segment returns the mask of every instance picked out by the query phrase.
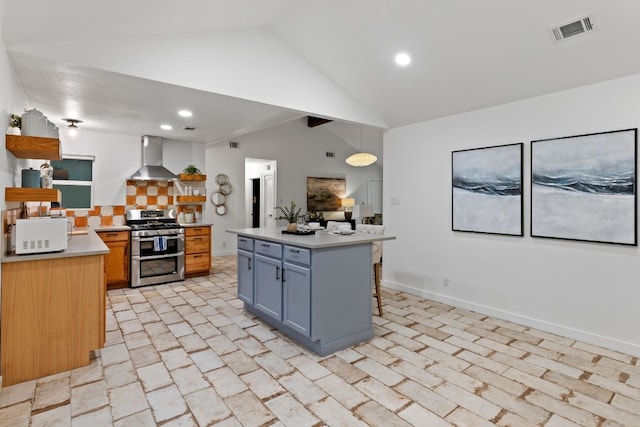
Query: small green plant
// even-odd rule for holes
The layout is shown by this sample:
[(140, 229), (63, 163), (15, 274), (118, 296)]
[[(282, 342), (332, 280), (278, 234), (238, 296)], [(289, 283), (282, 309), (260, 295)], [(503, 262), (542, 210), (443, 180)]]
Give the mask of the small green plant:
[(197, 174), (201, 174), (201, 171), (194, 165), (188, 165), (183, 171), (183, 173), (192, 175)]
[(10, 127), (15, 128), (21, 129), (21, 116), (16, 114), (11, 114), (10, 117), (9, 124), (10, 122)]
[(294, 201), (291, 201), (289, 208), (288, 206), (283, 207), (277, 206), (276, 208), (283, 214), (275, 219), (279, 220), (286, 220), (290, 223), (295, 223), (300, 215), (301, 208), (296, 209), (296, 205)]

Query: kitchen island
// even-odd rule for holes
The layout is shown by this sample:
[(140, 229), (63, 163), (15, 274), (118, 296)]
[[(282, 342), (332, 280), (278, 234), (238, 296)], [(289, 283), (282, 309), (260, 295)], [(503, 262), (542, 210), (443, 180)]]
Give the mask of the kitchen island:
[(312, 235), (283, 234), (282, 229), (264, 228), (245, 228), (226, 231), (238, 235), (238, 296), (244, 303), (245, 309), (278, 329), (301, 344), (318, 354), (324, 356), (372, 338), (374, 334), (372, 318), (372, 242), (396, 239), (392, 236), (366, 234), (336, 235), (321, 230)]
[(110, 251), (93, 230), (88, 230), (86, 235), (73, 235), (66, 250), (58, 252), (23, 255), (7, 254), (2, 259), (2, 289), (0, 367), (3, 386), (11, 385), (90, 364), (90, 352), (103, 347), (105, 340), (105, 307), (106, 301), (104, 256)]

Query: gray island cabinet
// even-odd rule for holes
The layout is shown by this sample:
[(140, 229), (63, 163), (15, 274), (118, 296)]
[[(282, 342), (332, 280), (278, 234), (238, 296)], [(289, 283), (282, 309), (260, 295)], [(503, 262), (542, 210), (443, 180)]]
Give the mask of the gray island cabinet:
[(247, 228), (226, 231), (237, 234), (238, 296), (244, 303), (245, 309), (321, 356), (326, 355), (372, 338), (374, 334), (372, 322), (372, 257), (371, 242), (379, 240), (392, 240), (393, 236), (364, 234), (336, 235), (321, 231), (313, 235), (296, 235), (282, 234), (281, 229)]

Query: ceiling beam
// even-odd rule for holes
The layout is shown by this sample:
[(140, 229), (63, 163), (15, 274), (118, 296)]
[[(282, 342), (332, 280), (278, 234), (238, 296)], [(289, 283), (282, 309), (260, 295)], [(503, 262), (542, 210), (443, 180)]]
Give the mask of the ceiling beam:
[(307, 125), (311, 128), (322, 125), (328, 123), (333, 121), (331, 120), (312, 116), (308, 116)]

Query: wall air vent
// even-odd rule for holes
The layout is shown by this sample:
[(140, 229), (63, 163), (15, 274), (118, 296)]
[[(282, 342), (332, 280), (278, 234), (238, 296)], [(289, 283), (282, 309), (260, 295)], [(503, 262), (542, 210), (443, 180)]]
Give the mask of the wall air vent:
[(229, 147), (233, 149), (238, 149), (239, 147), (239, 143), (237, 142), (229, 142)]
[(589, 15), (578, 20), (567, 23), (551, 29), (550, 28), (549, 33), (554, 43), (559, 43), (573, 37), (597, 30), (593, 16), (594, 15)]
[(335, 158), (335, 153), (333, 152), (326, 152), (326, 157), (331, 158)]

